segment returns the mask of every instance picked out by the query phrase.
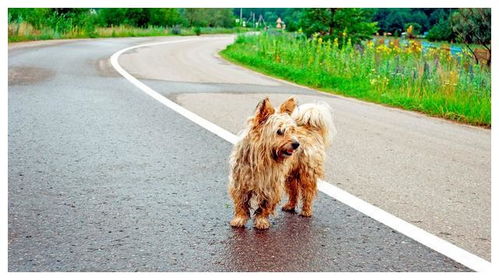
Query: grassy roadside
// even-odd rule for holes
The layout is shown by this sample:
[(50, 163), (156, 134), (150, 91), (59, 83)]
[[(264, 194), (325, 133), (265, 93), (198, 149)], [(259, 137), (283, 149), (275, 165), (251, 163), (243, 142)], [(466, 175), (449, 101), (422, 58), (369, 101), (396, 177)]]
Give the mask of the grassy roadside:
[(491, 80), (490, 69), (472, 63), (472, 58), (464, 54), (456, 58), (443, 50), (437, 49), (423, 53), (418, 45), (402, 46), (368, 45), (358, 49), (346, 43), (343, 48), (338, 46), (338, 42), (322, 42), (318, 40), (299, 39), (290, 35), (273, 35), (263, 34), (259, 36), (239, 36), (236, 42), (221, 52), (222, 56), (228, 60), (265, 74), (324, 91), (360, 99), (367, 101), (420, 112), (430, 115), (473, 125), (487, 127), (491, 127)]
[(44, 28), (39, 31), (29, 24), (24, 23), (16, 24), (12, 23), (8, 25), (8, 42), (17, 42), (43, 40), (64, 39), (100, 38), (131, 37), (171, 36), (190, 36), (199, 34), (228, 34), (248, 31), (247, 29), (237, 28), (221, 28), (217, 27), (185, 28), (175, 27), (169, 28), (152, 26), (147, 28), (142, 28), (126, 26), (120, 26), (101, 28), (97, 28), (91, 32), (78, 28), (74, 28), (67, 32), (61, 33), (49, 28)]

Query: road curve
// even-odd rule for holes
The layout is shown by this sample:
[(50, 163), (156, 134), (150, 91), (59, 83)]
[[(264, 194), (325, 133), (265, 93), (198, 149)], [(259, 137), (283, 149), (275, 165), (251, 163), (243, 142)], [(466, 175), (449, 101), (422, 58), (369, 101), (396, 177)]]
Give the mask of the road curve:
[[(437, 253), (324, 195), (319, 195), (313, 219), (304, 219), (296, 215), (280, 213), (273, 221), (272, 230), (261, 232), (252, 229), (234, 230), (227, 226), (231, 213), (231, 206), (225, 190), (227, 179), (227, 156), (231, 148), (230, 144), (192, 123), (143, 94), (118, 75), (109, 64), (109, 56), (120, 49), (145, 42), (180, 39), (171, 37), (66, 41), (62, 44), (9, 48), (9, 271), (468, 271), (465, 267)], [(178, 102), (184, 102), (189, 107), (203, 107), (198, 112), (212, 118), (206, 111), (207, 101), (216, 96), (225, 97), (231, 106), (218, 112), (227, 116), (246, 116), (248, 103), (239, 108), (228, 98), (239, 91), (243, 98), (255, 99), (259, 94), (247, 94), (265, 87), (288, 94), (291, 87), (252, 73), (246, 84), (237, 83), (229, 95), (221, 93), (230, 83), (189, 80), (165, 81), (166, 77), (145, 81)], [(248, 73), (217, 59), (211, 49), (211, 56), (198, 58), (205, 66), (182, 74), (209, 77), (202, 72), (213, 70), (210, 60), (215, 59), (219, 65), (247, 75)], [(200, 38), (199, 42), (209, 49), (208, 42), (226, 43), (231, 37)], [(143, 54), (140, 50), (122, 56), (122, 64), (130, 69), (135, 63), (125, 65), (127, 60)], [(192, 101), (193, 92), (196, 96), (204, 105)], [(214, 71), (211, 79), (222, 79)], [(169, 64), (180, 72), (182, 66)], [(188, 49), (189, 44), (177, 46)]]
[(491, 177), (490, 130), (458, 124), (424, 115), (328, 94), (320, 94), (312, 90), (281, 82), (231, 64), (220, 58), (217, 52), (233, 41), (233, 36), (217, 36), (202, 41), (141, 48), (122, 55), (120, 62), (125, 69), (154, 89), (192, 111), (234, 133), (239, 131), (259, 100), (267, 95), (277, 104), (290, 95), (296, 95), (301, 103), (319, 100), (329, 103), (334, 111), (338, 135), (328, 155), (326, 180), (371, 203), (401, 218), (490, 261), (490, 195)]

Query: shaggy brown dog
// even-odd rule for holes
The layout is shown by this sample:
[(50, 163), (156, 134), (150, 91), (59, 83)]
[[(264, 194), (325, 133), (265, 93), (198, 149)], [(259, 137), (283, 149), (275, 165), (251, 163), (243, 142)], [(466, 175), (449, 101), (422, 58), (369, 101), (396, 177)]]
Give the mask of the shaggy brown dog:
[[(268, 97), (258, 104), (254, 117), (249, 117), (247, 129), (243, 131), (240, 141), (234, 145), (230, 160), (231, 170), (229, 181), (229, 193), (234, 203), (234, 217), (229, 224), (234, 227), (244, 227), (250, 216), (250, 208), (255, 209), (254, 226), (258, 229), (266, 229), (270, 226), (268, 216), (274, 213), (277, 205), (280, 201), (282, 192), (285, 188), (289, 196), (289, 201), (282, 209), (288, 211), (294, 211), (300, 193), (303, 201), (302, 216), (308, 216), (312, 215), (312, 202), (317, 190), (316, 180), (323, 176), (323, 165), (325, 154), (325, 150), (332, 125), (331, 115), (328, 106), (324, 104), (305, 104), (296, 109), (296, 100), (292, 96), (282, 104), (277, 112), (270, 103)], [(305, 147), (300, 144), (303, 140)]]
[(248, 119), (248, 128), (242, 133), (240, 141), (235, 144), (230, 158), (231, 172), (229, 179), (229, 193), (234, 203), (234, 217), (230, 223), (233, 227), (243, 227), (250, 217), (250, 209), (255, 208), (254, 228), (267, 229), (270, 225), (267, 217), (274, 212), (276, 207), (280, 200), (286, 177), (292, 166), (291, 158), (299, 145), (296, 136), (297, 125), (290, 115), (296, 106), (295, 99), (290, 99), (282, 104), (278, 113), (274, 108), (267, 97), (258, 104), (254, 117)]

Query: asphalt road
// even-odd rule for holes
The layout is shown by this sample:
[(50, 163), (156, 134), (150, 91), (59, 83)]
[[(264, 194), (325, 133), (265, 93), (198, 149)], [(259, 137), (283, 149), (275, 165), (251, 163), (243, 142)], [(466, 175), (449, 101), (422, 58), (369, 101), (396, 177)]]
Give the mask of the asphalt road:
[[(179, 115), (144, 94), (116, 73), (107, 60), (115, 52), (126, 47), (157, 40), (180, 40), (174, 37), (150, 39), (146, 38), (82, 40), (27, 47), (19, 45), (9, 47), (9, 210), (8, 271), (465, 271), (469, 269), (325, 195), (320, 194), (315, 207), (315, 217), (308, 219), (285, 213), (279, 213), (269, 231), (259, 232), (249, 226), (245, 229), (232, 229), (228, 224), (232, 211), (226, 190), (230, 144)], [(161, 80), (150, 80), (158, 89), (177, 88), (179, 92), (203, 93), (192, 88), (194, 83), (201, 87), (224, 88), (205, 80), (169, 81), (165, 75)], [(199, 44), (215, 41), (226, 42), (228, 36), (213, 38), (201, 38)], [(170, 65), (177, 78), (181, 80), (181, 65)], [(261, 79), (270, 85), (277, 82), (255, 75), (250, 84)], [(227, 114), (233, 111), (245, 112), (246, 108), (226, 107)], [(189, 107), (198, 106), (190, 99), (197, 96), (189, 93)], [(218, 59), (220, 65), (239, 70)], [(196, 73), (197, 66), (184, 74)], [(200, 94), (199, 100), (213, 97)], [(121, 61), (126, 67), (126, 54)], [(180, 101), (180, 95), (171, 98)], [(178, 44), (178, 49), (188, 47)]]
[(275, 104), (294, 94), (303, 103), (319, 100), (329, 103), (335, 112), (335, 122), (338, 132), (333, 148), (329, 150), (326, 172), (326, 180), (371, 203), (433, 234), (451, 242), (485, 259), (490, 260), (491, 230), (490, 204), (491, 170), (491, 130), (462, 125), (412, 112), (395, 109), (329, 94), (319, 94), (315, 91), (281, 82), (231, 64), (220, 58), (217, 53), (234, 39), (230, 36), (220, 36), (201, 42), (190, 42), (141, 48), (122, 55), (120, 62), (125, 69), (154, 89), (192, 111), (234, 133), (239, 131), (259, 100), (268, 95)]

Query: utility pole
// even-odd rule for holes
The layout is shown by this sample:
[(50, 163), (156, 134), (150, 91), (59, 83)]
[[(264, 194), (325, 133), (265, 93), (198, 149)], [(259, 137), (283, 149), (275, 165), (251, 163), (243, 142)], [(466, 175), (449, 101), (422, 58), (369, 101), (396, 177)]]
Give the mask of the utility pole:
[(242, 26), (242, 8), (240, 8), (240, 23)]
[(262, 15), (261, 13), (259, 17), (259, 23), (261, 21), (263, 24), (265, 28), (267, 26), (263, 16)]

